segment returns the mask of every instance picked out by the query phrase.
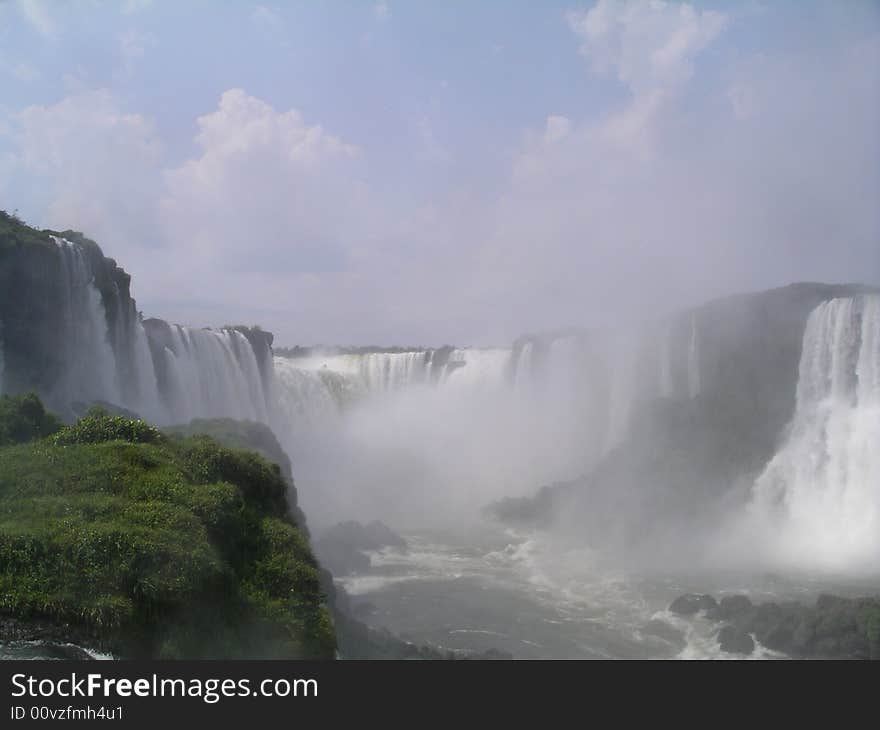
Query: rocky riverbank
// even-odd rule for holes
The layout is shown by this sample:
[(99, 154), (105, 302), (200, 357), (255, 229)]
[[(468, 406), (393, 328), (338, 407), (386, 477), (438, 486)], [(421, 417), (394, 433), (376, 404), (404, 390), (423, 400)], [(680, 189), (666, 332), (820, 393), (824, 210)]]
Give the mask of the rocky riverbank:
[(709, 594), (686, 594), (673, 601), (668, 610), (682, 616), (701, 615), (718, 623), (718, 640), (722, 651), (742, 656), (750, 656), (758, 642), (766, 648), (796, 659), (880, 659), (880, 597), (868, 597), (851, 599), (830, 595), (820, 595), (813, 607), (796, 602), (770, 602), (755, 604), (745, 595), (725, 596), (719, 601)]

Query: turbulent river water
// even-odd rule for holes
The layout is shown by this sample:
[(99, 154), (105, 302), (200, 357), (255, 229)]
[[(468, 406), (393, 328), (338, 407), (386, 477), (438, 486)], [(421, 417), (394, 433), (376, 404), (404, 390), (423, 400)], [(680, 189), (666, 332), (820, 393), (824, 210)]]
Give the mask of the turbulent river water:
[[(340, 579), (362, 620), (375, 627), (386, 628), (408, 640), (468, 654), (497, 649), (522, 659), (728, 659), (737, 657), (721, 651), (717, 640), (718, 624), (702, 616), (682, 617), (667, 610), (674, 598), (689, 592), (709, 592), (719, 599), (725, 595), (748, 594), (754, 602), (795, 600), (810, 604), (824, 591), (850, 597), (876, 592), (880, 586), (877, 580), (781, 575), (770, 573), (720, 573), (649, 575), (618, 569), (587, 548), (542, 537), (487, 527), (476, 540), (473, 535), (434, 531), (405, 534), (407, 550), (389, 548), (372, 553), (370, 570)], [(785, 655), (758, 645), (749, 659), (785, 659)]]

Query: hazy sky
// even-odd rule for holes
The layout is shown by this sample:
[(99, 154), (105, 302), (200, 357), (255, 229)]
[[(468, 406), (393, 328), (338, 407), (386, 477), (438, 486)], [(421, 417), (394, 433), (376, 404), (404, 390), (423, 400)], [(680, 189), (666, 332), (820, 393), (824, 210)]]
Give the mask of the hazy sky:
[(132, 273), (134, 293), (144, 313), (190, 324), (259, 323), (275, 332), (277, 343), (504, 344), (525, 331), (639, 318), (722, 294), (807, 280), (880, 282), (880, 2), (565, 2), (280, 2), (273, 4), (198, 1), (0, 0), (0, 205), (38, 226), (82, 229)]

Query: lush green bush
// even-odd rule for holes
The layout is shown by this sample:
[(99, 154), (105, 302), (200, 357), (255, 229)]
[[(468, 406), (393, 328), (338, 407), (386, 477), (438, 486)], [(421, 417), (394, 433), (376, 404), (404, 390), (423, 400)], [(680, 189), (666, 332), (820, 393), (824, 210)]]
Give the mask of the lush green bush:
[(149, 424), (95, 412), (48, 439), (0, 447), (0, 614), (23, 621), (46, 621), (65, 628), (71, 639), (86, 641), (124, 656), (185, 657), (331, 658), (335, 652), (335, 637), (318, 580), (318, 567), (305, 536), (294, 523), (284, 498), (287, 487), (278, 467), (255, 454), (224, 448), (206, 437), (169, 440)]
[(75, 444), (92, 444), (110, 441), (124, 441), (132, 443), (161, 443), (165, 438), (161, 431), (147, 422), (118, 415), (112, 415), (100, 408), (92, 408), (88, 414), (71, 425), (63, 428), (54, 436), (54, 444), (60, 446)]
[(0, 446), (21, 443), (46, 437), (61, 429), (61, 422), (52, 414), (46, 411), (42, 403), (36, 395), (32, 393), (13, 397), (7, 396), (0, 396)]

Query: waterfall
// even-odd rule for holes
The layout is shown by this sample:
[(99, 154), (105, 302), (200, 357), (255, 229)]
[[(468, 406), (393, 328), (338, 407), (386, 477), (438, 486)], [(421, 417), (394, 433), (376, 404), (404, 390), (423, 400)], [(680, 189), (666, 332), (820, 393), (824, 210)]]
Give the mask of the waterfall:
[(135, 387), (134, 400), (132, 404), (134, 410), (149, 419), (160, 422), (164, 419), (165, 414), (163, 410), (154, 366), (146, 334), (143, 326), (139, 319), (133, 324), (133, 348), (135, 376)]
[(876, 569), (880, 564), (880, 295), (830, 300), (818, 306), (810, 315), (805, 328), (796, 397), (796, 407), (788, 438), (757, 480), (753, 488), (752, 514), (764, 532), (772, 558), (782, 562), (826, 569), (862, 567)]
[(509, 368), (511, 355), (510, 349), (502, 348), (475, 349), (454, 349), (450, 355), (443, 375), (445, 384), (449, 387), (459, 389), (492, 388), (506, 387), (507, 383), (506, 374)]
[(164, 400), (168, 419), (175, 422), (186, 422), (195, 418), (226, 417), (268, 422), (268, 410), (261, 371), (251, 344), (243, 334), (233, 329), (212, 330), (191, 328), (174, 325), (168, 327), (170, 341), (162, 346), (162, 369), (165, 374)]
[(49, 396), (49, 402), (67, 405), (76, 400), (88, 401), (99, 400), (121, 403), (116, 358), (108, 337), (107, 317), (100, 293), (94, 283), (94, 277), (81, 247), (65, 239), (53, 237), (60, 253), (61, 269), (61, 298), (62, 304), (60, 334), (62, 341), (57, 344), (64, 354), (65, 369), (62, 377)]
[(618, 337), (611, 343), (606, 357), (610, 371), (610, 399), (603, 452), (608, 452), (623, 441), (630, 427), (631, 420), (638, 404), (645, 396), (643, 389), (646, 383), (639, 378), (639, 344), (628, 337)]
[(671, 398), (673, 394), (672, 367), (671, 358), (672, 343), (671, 345), (672, 330), (671, 323), (667, 323), (663, 331), (660, 341), (659, 349), (658, 380), (659, 395), (663, 398)]
[(110, 260), (80, 242), (51, 235), (57, 254), (57, 265), (47, 270), (47, 290), (52, 293), (44, 308), (35, 310), (35, 325), (24, 328), (23, 345), (41, 354), (30, 359), (8, 357), (5, 343), (0, 350), (0, 387), (5, 391), (36, 390), (50, 407), (68, 419), (82, 412), (84, 406), (97, 401), (130, 410), (160, 425), (203, 417), (232, 417), (270, 423), (271, 335), (246, 328), (202, 330), (170, 325), (155, 319), (143, 322), (129, 293), (127, 276)]
[(521, 390), (531, 382), (534, 366), (534, 343), (530, 341), (524, 344), (519, 351), (512, 364), (513, 372), (513, 383), (516, 390)]
[(696, 314), (691, 317), (691, 331), (688, 349), (687, 374), (688, 396), (693, 398), (699, 395), (701, 387), (700, 358), (700, 348), (699, 333)]

